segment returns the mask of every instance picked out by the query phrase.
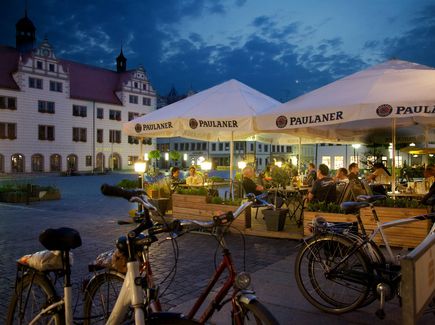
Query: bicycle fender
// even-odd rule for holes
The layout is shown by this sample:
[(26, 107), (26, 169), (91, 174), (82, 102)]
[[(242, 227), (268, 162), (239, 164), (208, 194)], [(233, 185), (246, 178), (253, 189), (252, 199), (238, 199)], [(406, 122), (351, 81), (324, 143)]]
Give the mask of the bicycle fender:
[(238, 295), (237, 300), (245, 304), (249, 304), (258, 299), (253, 291), (244, 290), (246, 291), (243, 291)]

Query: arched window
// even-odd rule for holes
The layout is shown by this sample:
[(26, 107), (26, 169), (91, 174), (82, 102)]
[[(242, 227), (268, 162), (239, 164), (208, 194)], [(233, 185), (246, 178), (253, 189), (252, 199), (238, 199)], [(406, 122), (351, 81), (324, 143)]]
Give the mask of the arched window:
[(71, 154), (67, 156), (67, 167), (68, 171), (77, 171), (78, 169), (78, 159), (77, 155), (73, 154)]
[(18, 154), (18, 153), (11, 156), (11, 171), (17, 173), (25, 172), (24, 171), (24, 157), (22, 154)]
[(61, 156), (58, 154), (52, 154), (50, 157), (50, 171), (53, 172), (60, 172), (61, 170)]
[(31, 158), (31, 166), (32, 172), (43, 172), (44, 170), (44, 159), (42, 155), (40, 154), (33, 154)]

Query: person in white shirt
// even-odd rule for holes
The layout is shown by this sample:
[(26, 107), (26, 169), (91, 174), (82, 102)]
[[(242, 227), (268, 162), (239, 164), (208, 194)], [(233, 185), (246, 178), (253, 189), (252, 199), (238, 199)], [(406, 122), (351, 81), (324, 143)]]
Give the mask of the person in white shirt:
[(189, 175), (186, 179), (186, 183), (187, 185), (196, 186), (203, 185), (204, 182), (202, 176), (197, 173), (196, 172), (196, 168), (193, 166), (192, 165), (189, 169)]

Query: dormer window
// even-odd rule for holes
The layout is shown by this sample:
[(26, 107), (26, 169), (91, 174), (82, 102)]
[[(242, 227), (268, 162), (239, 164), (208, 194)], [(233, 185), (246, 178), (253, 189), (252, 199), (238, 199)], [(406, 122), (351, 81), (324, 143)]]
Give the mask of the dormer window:
[(136, 82), (134, 82), (134, 88), (138, 88), (138, 83)]
[(49, 65), (49, 71), (51, 72), (55, 72), (55, 65), (51, 63)]
[(147, 86), (144, 82), (143, 86), (143, 90), (147, 90)]
[(36, 64), (36, 68), (42, 70), (43, 68), (43, 63), (41, 61), (37, 61)]

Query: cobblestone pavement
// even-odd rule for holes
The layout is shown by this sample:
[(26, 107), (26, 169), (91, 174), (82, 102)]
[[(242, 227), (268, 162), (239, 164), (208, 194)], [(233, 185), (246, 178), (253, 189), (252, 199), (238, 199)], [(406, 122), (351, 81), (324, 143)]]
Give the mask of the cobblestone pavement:
[[(117, 219), (128, 219), (127, 213), (134, 205), (121, 198), (104, 197), (99, 190), (102, 183), (115, 184), (123, 178), (134, 178), (134, 175), (124, 174), (114, 174), (102, 176), (59, 177), (23, 178), (18, 181), (51, 185), (55, 185), (61, 189), (62, 199), (58, 201), (32, 202), (28, 205), (0, 203), (0, 324), (6, 312), (15, 275), (15, 259), (21, 255), (44, 249), (37, 239), (40, 232), (45, 229), (66, 226), (77, 229), (82, 237), (82, 246), (74, 250), (73, 281), (77, 289), (83, 279), (87, 277), (87, 264), (101, 252), (111, 249), (118, 236), (126, 233), (133, 226), (129, 225), (121, 226), (117, 225)], [(200, 288), (204, 287), (214, 268), (215, 251), (217, 247), (215, 239), (208, 235), (191, 233), (178, 239), (179, 255), (176, 277), (167, 290), (162, 301), (166, 307), (171, 307), (193, 298)], [(246, 255), (246, 270), (253, 272), (282, 259), (295, 251), (295, 242), (254, 237), (245, 237)], [(151, 252), (153, 269), (157, 282), (165, 278), (174, 265), (174, 256), (171, 242), (163, 240), (153, 246)], [(227, 241), (236, 261), (238, 270), (243, 270), (243, 241), (241, 235), (229, 235)], [(169, 281), (162, 285), (163, 290)], [(79, 290), (75, 289), (75, 294), (79, 294)], [(76, 315), (81, 311), (79, 306)]]
[[(55, 185), (61, 189), (62, 199), (58, 201), (35, 202), (28, 205), (0, 203), (0, 324), (3, 324), (15, 276), (15, 259), (23, 255), (43, 249), (37, 238), (41, 231), (50, 227), (54, 228), (65, 226), (75, 228), (81, 233), (83, 246), (74, 250), (73, 280), (75, 296), (80, 303), (80, 283), (87, 278), (87, 264), (100, 253), (113, 248), (115, 240), (130, 229), (130, 225), (120, 226), (116, 224), (119, 219), (128, 220), (128, 211), (136, 206), (120, 198), (104, 197), (99, 190), (102, 183), (115, 184), (123, 178), (134, 179), (136, 175), (124, 174), (112, 174), (101, 176), (60, 177), (55, 176), (45, 177), (25, 176), (10, 179), (0, 178), (0, 182), (18, 181), (44, 185)], [(244, 243), (240, 235), (230, 234), (226, 238), (239, 271), (244, 268), (253, 275), (253, 285), (260, 299), (275, 315), (282, 324), (347, 324), (401, 324), (401, 311), (396, 299), (386, 305), (387, 318), (382, 321), (375, 317), (376, 303), (356, 311), (339, 316), (322, 313), (307, 302), (298, 291), (293, 274), (294, 260), (297, 250), (297, 241), (251, 237), (246, 237)], [(191, 304), (192, 300), (205, 285), (214, 268), (216, 241), (210, 236), (202, 234), (187, 234), (177, 240), (180, 254), (175, 278), (166, 291), (162, 299), (165, 307), (186, 312)], [(174, 265), (173, 249), (170, 241), (161, 240), (151, 248), (151, 258), (154, 274), (158, 281), (164, 279)], [(433, 315), (426, 315), (417, 324), (433, 324)], [(219, 320), (222, 313), (218, 313), (217, 318), (212, 320), (217, 324), (228, 324), (227, 319)], [(74, 315), (81, 316), (81, 307), (79, 303)], [(163, 284), (161, 288), (165, 288), (168, 284)]]

